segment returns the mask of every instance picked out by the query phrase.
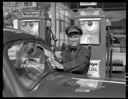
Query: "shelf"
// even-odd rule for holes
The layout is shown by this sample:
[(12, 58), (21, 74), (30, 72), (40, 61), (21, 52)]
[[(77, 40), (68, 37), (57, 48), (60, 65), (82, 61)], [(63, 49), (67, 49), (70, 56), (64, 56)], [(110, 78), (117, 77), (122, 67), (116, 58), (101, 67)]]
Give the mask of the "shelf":
[(125, 71), (125, 66), (112, 66), (112, 71)]
[(126, 35), (122, 35), (116, 34), (118, 35), (114, 35), (114, 37), (126, 37)]

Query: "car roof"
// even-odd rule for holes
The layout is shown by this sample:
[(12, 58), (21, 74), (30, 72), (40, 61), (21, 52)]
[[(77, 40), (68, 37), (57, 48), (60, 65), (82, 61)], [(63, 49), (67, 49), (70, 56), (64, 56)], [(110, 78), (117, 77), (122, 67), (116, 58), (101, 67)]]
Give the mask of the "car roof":
[(3, 31), (3, 44), (4, 44), (10, 41), (21, 39), (34, 39), (35, 37), (35, 36), (28, 34), (21, 30), (8, 28), (4, 28)]
[(3, 28), (3, 31), (9, 31), (18, 33), (22, 33), (23, 31), (19, 29), (9, 28)]

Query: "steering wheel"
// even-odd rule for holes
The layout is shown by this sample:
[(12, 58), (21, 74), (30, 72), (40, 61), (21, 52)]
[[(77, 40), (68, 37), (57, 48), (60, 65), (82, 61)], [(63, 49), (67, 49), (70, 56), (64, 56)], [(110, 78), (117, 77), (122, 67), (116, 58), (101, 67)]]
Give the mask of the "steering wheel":
[(34, 44), (29, 42), (28, 43), (24, 43), (21, 48), (17, 56), (17, 64), (18, 68), (26, 71), (26, 73), (30, 72), (36, 75), (38, 75), (44, 72), (45, 72), (45, 71), (48, 67), (47, 58), (44, 52), (44, 49), (36, 45), (32, 45)]

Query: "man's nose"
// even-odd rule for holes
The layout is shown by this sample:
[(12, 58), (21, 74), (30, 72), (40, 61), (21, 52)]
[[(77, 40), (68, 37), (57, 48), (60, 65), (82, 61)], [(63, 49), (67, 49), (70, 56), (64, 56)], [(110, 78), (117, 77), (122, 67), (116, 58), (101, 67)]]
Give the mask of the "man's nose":
[(76, 38), (71, 38), (71, 40), (76, 40)]
[(76, 41), (78, 40), (74, 38), (73, 40), (72, 38), (72, 41)]

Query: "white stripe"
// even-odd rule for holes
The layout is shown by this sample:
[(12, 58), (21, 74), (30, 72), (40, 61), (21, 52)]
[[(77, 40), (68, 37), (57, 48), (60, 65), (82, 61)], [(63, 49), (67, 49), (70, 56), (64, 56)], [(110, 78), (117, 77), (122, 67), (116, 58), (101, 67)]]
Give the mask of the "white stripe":
[(80, 21), (85, 20), (102, 20), (99, 18), (83, 18), (79, 19)]
[(88, 79), (76, 78), (71, 78), (73, 79), (82, 80), (95, 81), (105, 82), (112, 83), (125, 84), (127, 83), (125, 82), (121, 82), (115, 81), (111, 81), (99, 80), (92, 79)]

